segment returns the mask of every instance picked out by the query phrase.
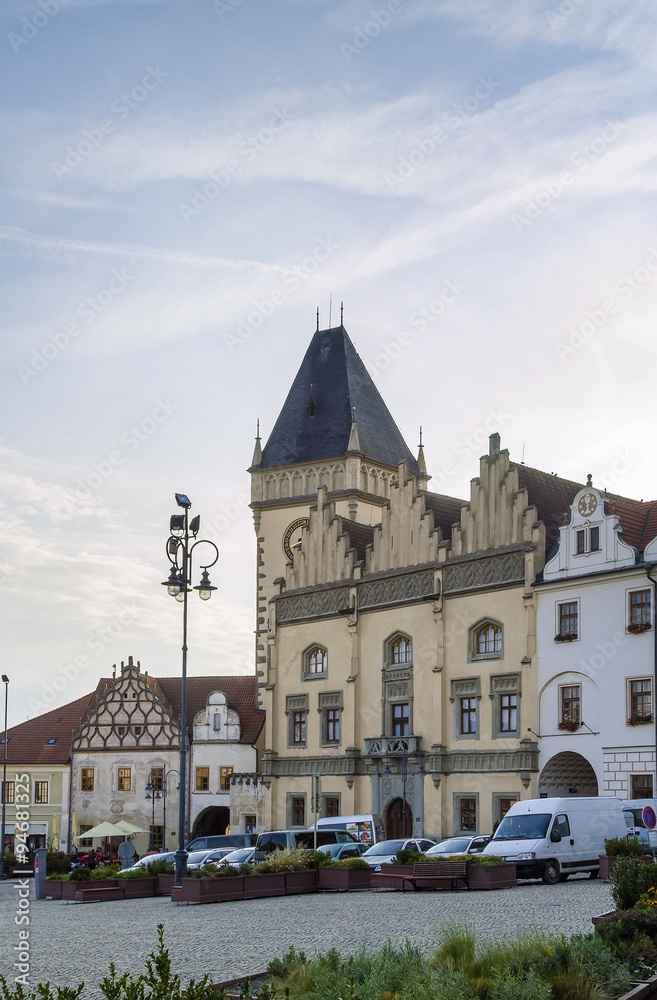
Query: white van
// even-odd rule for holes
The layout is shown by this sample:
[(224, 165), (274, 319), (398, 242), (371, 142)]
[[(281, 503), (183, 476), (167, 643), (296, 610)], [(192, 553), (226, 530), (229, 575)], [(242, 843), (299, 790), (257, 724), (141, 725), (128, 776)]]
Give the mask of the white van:
[(381, 816), (376, 814), (357, 814), (318, 819), (318, 830), (322, 827), (345, 830), (353, 835), (361, 843), (369, 847), (386, 838), (385, 830)]
[(569, 874), (588, 872), (592, 878), (597, 878), (599, 867), (599, 855), (604, 853), (604, 840), (613, 837), (626, 838), (627, 829), (620, 801), (614, 797), (577, 797), (521, 800), (511, 806), (497, 829), (493, 838), (484, 849), (483, 854), (501, 856), (516, 863), (517, 877), (522, 878), (541, 878), (548, 884), (566, 880)]
[(621, 801), (621, 807), (626, 818), (627, 828), (627, 832), (646, 846), (649, 846), (649, 842), (648, 831), (645, 826), (642, 815), (643, 810), (646, 806), (650, 806), (657, 814), (657, 799), (651, 798), (642, 799), (626, 800)]

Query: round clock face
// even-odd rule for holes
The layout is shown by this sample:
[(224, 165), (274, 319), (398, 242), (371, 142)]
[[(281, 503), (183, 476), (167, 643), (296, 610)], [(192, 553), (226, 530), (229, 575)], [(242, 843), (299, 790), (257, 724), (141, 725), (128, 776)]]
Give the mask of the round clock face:
[(598, 502), (597, 498), (593, 492), (587, 492), (581, 496), (578, 505), (578, 511), (583, 516), (589, 516), (593, 514), (597, 508)]
[(294, 552), (292, 546), (301, 540), (301, 529), (309, 523), (309, 517), (304, 517), (294, 520), (287, 528), (283, 537), (283, 549), (289, 560), (293, 560)]

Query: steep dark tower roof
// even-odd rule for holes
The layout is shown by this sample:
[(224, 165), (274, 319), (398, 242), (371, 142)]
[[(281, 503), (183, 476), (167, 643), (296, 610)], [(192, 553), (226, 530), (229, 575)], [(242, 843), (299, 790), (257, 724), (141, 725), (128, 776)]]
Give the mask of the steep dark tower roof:
[(393, 467), (403, 460), (408, 461), (410, 472), (419, 473), (418, 465), (353, 345), (343, 325), (315, 333), (267, 443), (262, 453), (261, 467), (280, 466), (341, 457), (347, 452), (354, 413), (357, 425), (359, 450), (366, 458)]

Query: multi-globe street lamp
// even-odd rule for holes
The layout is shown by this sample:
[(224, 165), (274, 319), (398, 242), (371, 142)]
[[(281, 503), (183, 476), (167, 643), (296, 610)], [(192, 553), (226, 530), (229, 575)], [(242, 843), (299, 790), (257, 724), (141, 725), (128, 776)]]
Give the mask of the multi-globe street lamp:
[[(211, 584), (208, 571), (217, 561), (219, 556), (217, 547), (211, 541), (197, 538), (200, 527), (200, 516), (189, 519), (189, 510), (192, 505), (187, 495), (176, 493), (175, 498), (178, 505), (185, 513), (172, 515), (170, 521), (170, 535), (167, 541), (167, 556), (171, 564), (171, 570), (168, 580), (164, 581), (168, 593), (183, 604), (182, 680), (181, 684), (179, 780), (180, 784), (178, 834), (178, 847), (175, 854), (175, 885), (179, 886), (186, 871), (187, 854), (185, 848), (186, 788), (186, 757), (187, 751), (186, 708), (187, 652), (187, 596), (191, 589), (196, 590), (202, 600), (208, 600), (216, 588)], [(200, 584), (190, 589), (189, 585), (192, 574), (192, 558), (194, 550), (200, 544), (210, 545), (214, 553), (214, 559), (200, 565), (201, 573)]]
[(0, 880), (6, 880), (8, 877), (5, 870), (5, 830), (6, 808), (7, 786), (6, 776), (7, 768), (7, 745), (8, 739), (7, 735), (8, 731), (7, 723), (8, 689), (9, 677), (2, 673), (1, 678), (5, 686), (4, 709), (4, 727), (3, 750), (2, 793), (1, 837), (2, 842), (0, 852)]
[(152, 801), (152, 818), (149, 845), (149, 850), (155, 850), (155, 801), (161, 798), (160, 792), (153, 783), (151, 778), (145, 787), (146, 795), (146, 799)]
[[(163, 796), (163, 844), (162, 851), (167, 852), (166, 831), (166, 805), (168, 790), (168, 777), (172, 774), (177, 774), (180, 780), (180, 772), (176, 769), (165, 769), (163, 775), (163, 782), (162, 786)], [(180, 791), (180, 782), (177, 787)]]

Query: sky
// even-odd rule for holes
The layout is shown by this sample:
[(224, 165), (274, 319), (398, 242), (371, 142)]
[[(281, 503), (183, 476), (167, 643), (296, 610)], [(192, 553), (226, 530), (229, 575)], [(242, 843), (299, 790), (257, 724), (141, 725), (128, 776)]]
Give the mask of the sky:
[(0, 7), (0, 305), (2, 312), (1, 548), (2, 672), (8, 674), (10, 725), (80, 697), (130, 655), (154, 676), (180, 673), (181, 609), (159, 584), (168, 577), (165, 544), (176, 491), (189, 495), (205, 536), (220, 548), (211, 602), (189, 602), (189, 674), (252, 673), (256, 554), (247, 475), (258, 418), (265, 443), (315, 328), (317, 306), (323, 329), (340, 316), (412, 450), (422, 425), (431, 489), (466, 499), (490, 433), (496, 430), (515, 461), (608, 489), (636, 499), (657, 498), (653, 435), (657, 412), (654, 376), (657, 267), (656, 7), (648, 0), (348, 0), (6, 0)]

